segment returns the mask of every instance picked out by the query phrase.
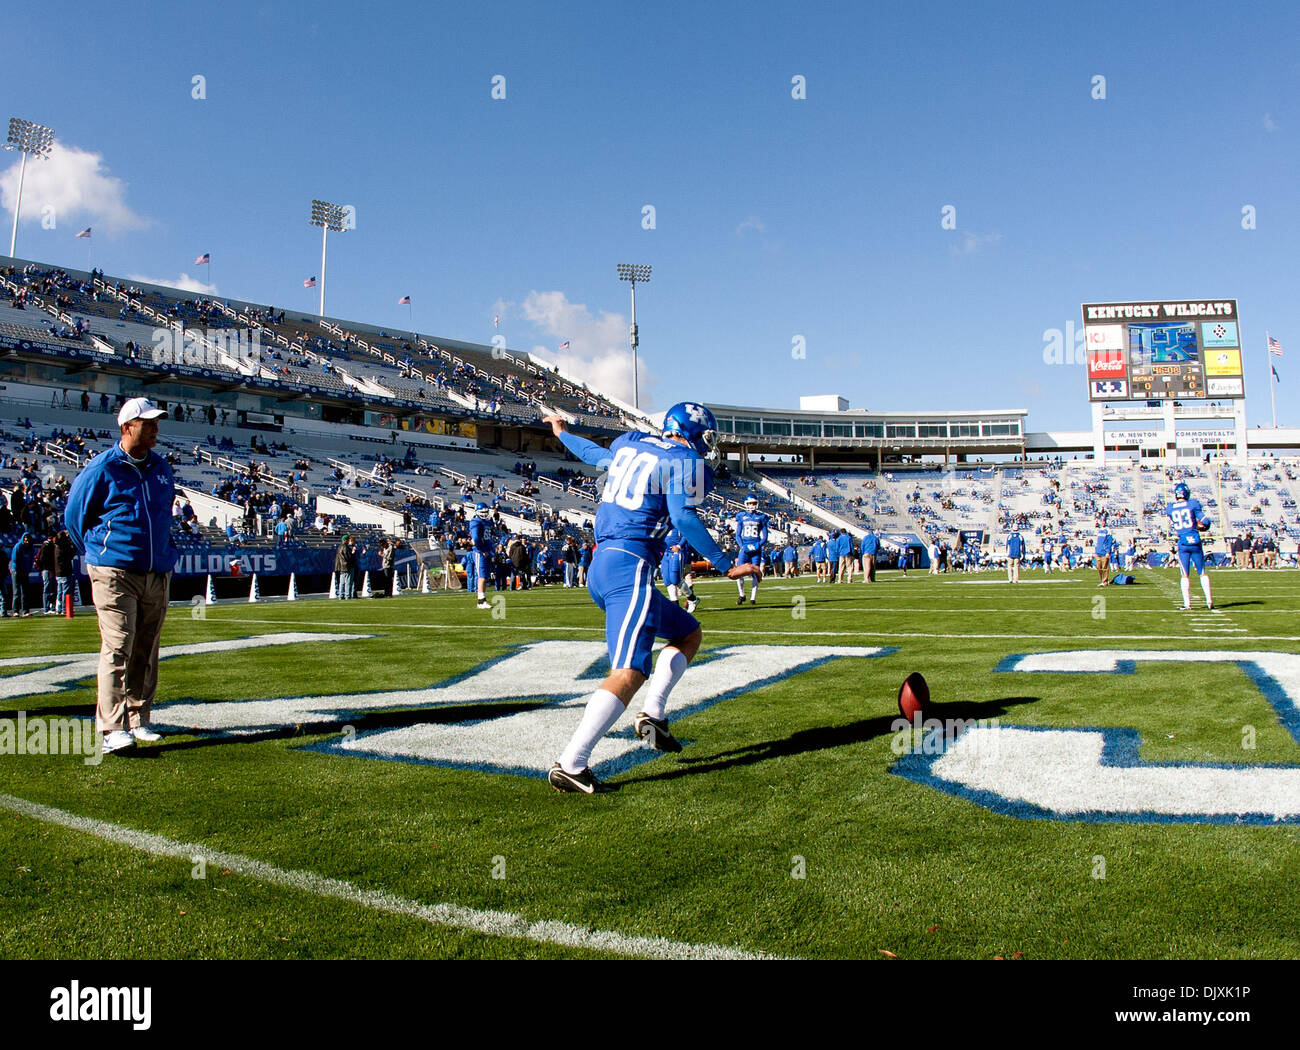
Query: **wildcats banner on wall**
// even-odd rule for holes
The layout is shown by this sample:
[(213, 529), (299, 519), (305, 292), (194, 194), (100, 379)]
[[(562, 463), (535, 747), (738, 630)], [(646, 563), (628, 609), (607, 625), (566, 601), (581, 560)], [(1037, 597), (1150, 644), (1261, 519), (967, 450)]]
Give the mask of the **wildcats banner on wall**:
[[(276, 549), (228, 548), (220, 550), (207, 547), (184, 549), (173, 572), (177, 576), (250, 576), (255, 573), (262, 576), (327, 575), (333, 571), (337, 547), (321, 548), (282, 548)], [(375, 572), (381, 568), (379, 554), (372, 550), (366, 550), (359, 559), (360, 570)], [(409, 555), (409, 551), (403, 550), (398, 555)]]

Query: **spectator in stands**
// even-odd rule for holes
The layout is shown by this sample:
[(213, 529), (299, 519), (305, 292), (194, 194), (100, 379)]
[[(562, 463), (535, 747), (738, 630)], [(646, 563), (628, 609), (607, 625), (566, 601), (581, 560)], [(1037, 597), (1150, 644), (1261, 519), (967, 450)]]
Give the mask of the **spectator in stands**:
[(56, 611), (55, 601), (57, 589), (55, 567), (55, 546), (53, 536), (49, 536), (41, 544), (36, 555), (35, 566), (40, 573), (42, 585), (42, 606), (44, 615), (53, 615)]
[(0, 617), (8, 618), (14, 612), (12, 608), (14, 598), (13, 581), (8, 553), (0, 551)]
[(572, 537), (568, 537), (565, 541), (561, 556), (564, 568), (564, 587), (577, 587), (578, 566), (579, 558), (577, 547)]
[(392, 596), (395, 571), (396, 542), (386, 537), (380, 543), (381, 569), (381, 586), (376, 597), (387, 597)]
[(54, 540), (54, 570), (57, 582), (56, 597), (56, 611), (62, 611), (65, 606), (66, 598), (74, 594), (75, 583), (74, 572), (74, 561), (76, 552), (70, 537), (66, 529), (60, 529), (56, 534)]
[(30, 532), (24, 531), (17, 543), (12, 547), (9, 556), (13, 580), (14, 608), (15, 614), (20, 617), (29, 617), (31, 614), (27, 606), (27, 596), (26, 591), (35, 552)]
[(21, 525), (25, 518), (26, 508), (26, 495), (23, 483), (20, 478), (15, 484), (10, 494), (9, 506), (15, 525)]
[(587, 544), (585, 543), (581, 545), (579, 557), (578, 578), (578, 586), (587, 586), (587, 575), (592, 559), (594, 552), (594, 544)]
[(352, 599), (356, 597), (356, 576), (358, 559), (354, 541), (350, 535), (344, 533), (336, 553), (334, 570), (337, 575), (337, 592), (340, 599)]

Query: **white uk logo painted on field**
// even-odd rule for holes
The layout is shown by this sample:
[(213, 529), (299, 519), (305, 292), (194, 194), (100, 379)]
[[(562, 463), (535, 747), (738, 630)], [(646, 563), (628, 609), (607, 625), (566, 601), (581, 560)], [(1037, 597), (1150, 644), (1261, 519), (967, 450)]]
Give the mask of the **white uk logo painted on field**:
[[(36, 667), (28, 671), (0, 678), (0, 700), (42, 695), (65, 690), (88, 678), (93, 680), (97, 674), (99, 655), (90, 653), (34, 655), (0, 659), (0, 669), (8, 667)], [(288, 632), (201, 643), (160, 647), (159, 660), (293, 644), (360, 640), (374, 636), (357, 634), (332, 634), (305, 632)]]
[[(995, 811), (1021, 817), (1087, 821), (1219, 823), (1300, 823), (1300, 765), (1256, 764), (1147, 763), (1139, 757), (1140, 734), (1126, 728), (1062, 729), (1001, 726), (971, 729), (946, 744), (939, 754), (908, 754), (893, 767), (894, 773), (970, 800)], [(1173, 651), (1099, 650), (1032, 654), (1008, 658), (996, 669), (1001, 672), (1097, 674), (1131, 674), (1139, 663), (1237, 663), (1273, 707), (1282, 726), (1300, 743), (1300, 655), (1249, 651)]]
[[(423, 723), (392, 728), (347, 732), (340, 738), (311, 748), (325, 753), (427, 763), (516, 775), (543, 776), (559, 755), (579, 722), (586, 701), (607, 672), (607, 652), (604, 642), (544, 641), (526, 644), (441, 684), (416, 689), (212, 703), (174, 703), (154, 707), (153, 724), (232, 734), (264, 732), (295, 725), (330, 726), (365, 713), (485, 704), (537, 702), (535, 707), (471, 721)], [(748, 645), (726, 647), (702, 654), (671, 695), (669, 717), (677, 720), (728, 698), (749, 692), (834, 659), (876, 657), (894, 650), (884, 647)], [(624, 726), (602, 740), (592, 757), (592, 769), (599, 775), (609, 775), (656, 756)]]

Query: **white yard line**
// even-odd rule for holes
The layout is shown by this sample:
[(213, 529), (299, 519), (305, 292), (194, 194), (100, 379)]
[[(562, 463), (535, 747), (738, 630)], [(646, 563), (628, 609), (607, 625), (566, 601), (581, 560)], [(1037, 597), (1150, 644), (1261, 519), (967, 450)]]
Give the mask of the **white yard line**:
[[(704, 635), (799, 637), (982, 639), (1038, 639), (1080, 642), (1096, 640), (1171, 641), (1186, 640), (1187, 634), (1157, 635), (1141, 635), (1130, 633), (1106, 635), (1080, 634), (972, 633), (898, 632), (885, 632), (869, 629), (858, 631), (779, 630), (730, 629), (704, 622)], [(242, 619), (238, 622), (275, 624), (300, 623), (324, 628), (345, 627), (434, 630), (487, 630), (584, 632), (604, 635), (604, 627), (520, 625), (512, 623), (442, 624), (428, 623), (410, 624), (342, 623), (333, 622)], [(1300, 636), (1271, 636), (1251, 635), (1252, 641), (1273, 641), (1300, 642)], [(216, 621), (225, 624), (233, 621)]]
[(353, 884), (306, 871), (284, 869), (241, 855), (210, 850), (201, 844), (183, 842), (78, 815), (1, 793), (0, 807), (20, 815), (87, 834), (152, 855), (175, 858), (188, 863), (200, 856), (212, 865), (267, 883), (327, 898), (341, 900), (374, 910), (416, 918), (433, 925), (486, 936), (522, 939), (540, 943), (634, 957), (681, 960), (686, 959), (752, 960), (775, 958), (765, 954), (709, 944), (696, 944), (592, 929), (557, 920), (532, 921), (516, 913), (482, 910), (449, 903), (426, 904), (384, 892), (364, 889)]

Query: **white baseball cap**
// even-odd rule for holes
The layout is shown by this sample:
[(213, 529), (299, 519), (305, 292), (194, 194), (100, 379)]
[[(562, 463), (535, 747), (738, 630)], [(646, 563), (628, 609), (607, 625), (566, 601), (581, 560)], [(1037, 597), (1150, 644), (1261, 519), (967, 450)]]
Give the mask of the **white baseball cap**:
[(119, 426), (136, 419), (156, 419), (167, 415), (166, 411), (161, 409), (152, 401), (143, 397), (136, 397), (126, 401), (119, 413), (117, 419)]

